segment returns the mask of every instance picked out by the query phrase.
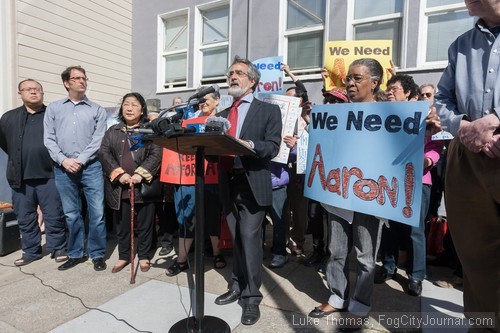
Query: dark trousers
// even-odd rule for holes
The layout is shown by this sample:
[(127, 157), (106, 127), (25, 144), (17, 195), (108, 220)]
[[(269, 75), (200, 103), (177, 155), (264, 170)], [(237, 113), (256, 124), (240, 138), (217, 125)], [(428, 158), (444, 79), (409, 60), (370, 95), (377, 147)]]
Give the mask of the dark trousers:
[[(151, 253), (153, 237), (153, 231), (155, 208), (155, 204), (151, 202), (152, 203), (136, 203), (134, 207), (136, 217), (134, 226), (137, 233), (138, 242), (137, 247), (137, 253), (139, 260), (151, 258)], [(131, 244), (130, 240), (131, 224), (131, 206), (129, 200), (122, 200), (121, 205), (121, 218), (118, 230), (119, 250), (119, 259), (124, 260), (131, 260), (130, 256)]]
[(308, 204), (308, 208), (309, 228), (312, 235), (313, 241), (314, 250), (317, 251), (324, 252), (325, 243), (324, 240), (324, 217), (327, 213), (323, 206), (317, 201), (310, 199)]
[(54, 178), (48, 179), (25, 180), (20, 188), (12, 190), (12, 195), (14, 210), (18, 220), (19, 229), (22, 237), (22, 247), (26, 258), (36, 259), (42, 257), (41, 236), (41, 232), (38, 223), (37, 205), (40, 205), (43, 215), (46, 237), (46, 250), (53, 255), (57, 251), (62, 250), (66, 250), (67, 241), (65, 220), (59, 193), (56, 188)]
[(304, 180), (304, 175), (302, 174), (296, 175), (296, 165), (294, 164), (289, 173), (290, 179), (289, 185), (287, 187), (287, 196), (288, 202), (287, 206), (288, 208), (285, 212), (285, 216), (289, 230), (291, 245), (294, 245), (302, 247), (305, 241), (305, 234), (307, 226), (307, 208), (309, 199), (303, 196)]
[(492, 314), (496, 316), (495, 322), (497, 333), (500, 328), (500, 202), (500, 158), (488, 158), (484, 153), (473, 153), (460, 143), (459, 139), (455, 137), (449, 145), (447, 161), (445, 195), (447, 218), (451, 233), (458, 256), (463, 267), (464, 303), (464, 313), (468, 318), (485, 317)]
[(244, 174), (235, 176), (229, 181), (230, 193), (230, 202), (223, 202), (224, 211), (233, 240), (233, 266), (232, 279), (229, 285), (230, 289), (241, 293), (240, 304), (260, 304), (262, 299), (262, 295), (259, 290), (261, 283), (263, 254), (262, 243), (262, 223), (267, 207), (259, 206), (256, 202), (247, 180), (246, 176)]
[(273, 244), (271, 252), (276, 255), (286, 255), (286, 230), (287, 226), (285, 218), (285, 211), (287, 200), (287, 188), (288, 187), (284, 186), (279, 188), (274, 188), (272, 194), (272, 206), (268, 210), (272, 220), (273, 226)]

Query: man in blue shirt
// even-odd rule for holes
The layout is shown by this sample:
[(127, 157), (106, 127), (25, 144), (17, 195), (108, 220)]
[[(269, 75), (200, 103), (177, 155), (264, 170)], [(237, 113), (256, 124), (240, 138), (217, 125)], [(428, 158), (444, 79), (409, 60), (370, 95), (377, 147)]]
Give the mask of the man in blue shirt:
[[(463, 268), (464, 302), (464, 314), (478, 324), (468, 332), (489, 330), (499, 332), (500, 328), (500, 151), (500, 81), (498, 72), (500, 71), (500, 0), (465, 0), (470, 15), (480, 17), (475, 27), (459, 37), (451, 45), (448, 51), (449, 65), (445, 70), (438, 85), (438, 92), (435, 97), (436, 105), (443, 128), (455, 136), (448, 147), (445, 185), (445, 199), (448, 222), (455, 247)], [(487, 322), (484, 317), (496, 317), (495, 322)]]
[[(55, 181), (61, 197), (69, 233), (68, 242), (68, 250), (69, 260), (57, 269), (64, 270), (71, 268), (84, 261), (87, 253), (92, 260), (96, 271), (106, 270), (106, 265), (104, 259), (106, 247), (106, 230), (104, 216), (104, 190), (102, 170), (97, 154), (106, 128), (106, 112), (102, 107), (88, 99), (85, 94), (87, 87), (87, 78), (85, 70), (79, 66), (70, 66), (61, 75), (64, 86), (68, 92), (68, 96), (52, 103), (48, 106), (44, 120), (44, 143), (48, 149), (51, 157), (55, 163)], [(87, 241), (88, 253), (84, 250), (85, 232), (84, 221), (81, 210), (82, 192), (85, 197), (88, 208), (89, 231)]]

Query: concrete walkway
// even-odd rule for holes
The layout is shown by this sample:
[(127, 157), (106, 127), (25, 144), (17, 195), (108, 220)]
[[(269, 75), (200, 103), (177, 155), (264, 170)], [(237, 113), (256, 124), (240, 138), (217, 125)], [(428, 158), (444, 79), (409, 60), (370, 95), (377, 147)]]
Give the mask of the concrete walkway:
[[(118, 257), (115, 242), (112, 238), (108, 243), (108, 270), (96, 273), (90, 260), (64, 272), (58, 271), (56, 263), (47, 256), (29, 265), (19, 268), (13, 265), (14, 260), (21, 256), (21, 250), (0, 258), (0, 332), (13, 333), (62, 332), (166, 332), (178, 321), (192, 315), (189, 284), (190, 273), (182, 273), (175, 277), (166, 277), (163, 270), (170, 265), (175, 255), (162, 258), (157, 256), (152, 260), (153, 266), (147, 273), (138, 272), (135, 285), (130, 284), (130, 265), (118, 274), (111, 274), (111, 268)], [(316, 306), (326, 301), (329, 295), (324, 276), (301, 264), (305, 257), (289, 256), (289, 264), (278, 270), (264, 269), (262, 291), (264, 297), (261, 306), (261, 320), (251, 327), (240, 324), (241, 308), (236, 304), (218, 306), (213, 303), (214, 298), (226, 291), (231, 265), (230, 251), (226, 255), (228, 266), (221, 270), (213, 269), (212, 258), (205, 258), (205, 315), (215, 316), (225, 321), (233, 332), (271, 333), (292, 332), (334, 332), (339, 316), (333, 315), (317, 320), (306, 315)], [(454, 289), (442, 289), (425, 280), (423, 294), (421, 298), (409, 296), (402, 291), (407, 282), (403, 275), (382, 285), (375, 285), (372, 310), (369, 321), (364, 327), (363, 332), (397, 331), (402, 332), (432, 332), (438, 331), (467, 332), (466, 328), (443, 326), (436, 318), (461, 317), (461, 291)], [(451, 270), (430, 268), (432, 278), (451, 274)], [(432, 318), (427, 321), (428, 325), (419, 325), (418, 320)], [(270, 255), (267, 249), (268, 258), (264, 263), (268, 266)], [(354, 280), (354, 271), (351, 276)]]

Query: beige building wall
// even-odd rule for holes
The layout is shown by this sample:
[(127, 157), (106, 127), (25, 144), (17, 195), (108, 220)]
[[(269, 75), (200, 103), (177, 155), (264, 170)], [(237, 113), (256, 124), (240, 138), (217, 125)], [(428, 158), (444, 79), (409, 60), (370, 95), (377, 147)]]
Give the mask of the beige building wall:
[[(44, 87), (46, 104), (64, 97), (66, 93), (59, 74), (68, 66), (79, 65), (86, 69), (89, 78), (87, 96), (104, 107), (117, 106), (121, 97), (131, 89), (132, 8), (132, 0), (7, 0), (11, 4), (10, 12), (14, 17), (10, 20), (14, 26), (10, 34), (14, 40), (10, 44), (14, 55), (11, 61), (13, 85), (26, 78), (32, 78), (40, 81)], [(1, 113), (20, 104), (20, 100), (16, 99), (16, 104), (0, 111)]]

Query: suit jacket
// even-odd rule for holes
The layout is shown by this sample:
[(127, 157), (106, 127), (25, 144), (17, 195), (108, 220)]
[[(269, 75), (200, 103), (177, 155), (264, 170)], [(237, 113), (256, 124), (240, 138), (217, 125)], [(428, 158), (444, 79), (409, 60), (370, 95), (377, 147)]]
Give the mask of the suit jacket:
[[(245, 173), (253, 194), (258, 205), (263, 206), (270, 206), (272, 203), (272, 192), (271, 175), (269, 170), (270, 166), (269, 161), (277, 155), (280, 148), (282, 127), (281, 112), (278, 106), (263, 102), (254, 98), (250, 106), (241, 129), (240, 135), (240, 139), (246, 140), (250, 140), (254, 143), (254, 147), (257, 157), (244, 156), (240, 156), (241, 161), (246, 172)], [(227, 174), (219, 170), (219, 179), (221, 199), (225, 202), (229, 201), (228, 183)], [(227, 118), (229, 113), (230, 107), (215, 115)]]

